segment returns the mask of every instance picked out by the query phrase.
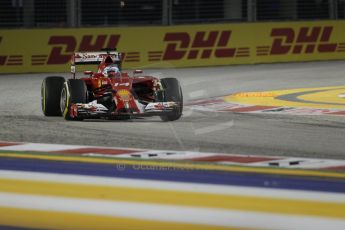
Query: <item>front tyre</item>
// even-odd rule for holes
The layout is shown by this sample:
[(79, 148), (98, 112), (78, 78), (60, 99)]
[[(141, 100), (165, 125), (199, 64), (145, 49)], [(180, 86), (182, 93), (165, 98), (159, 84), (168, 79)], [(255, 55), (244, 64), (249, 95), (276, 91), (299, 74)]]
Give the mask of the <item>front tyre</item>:
[(181, 87), (179, 81), (175, 78), (164, 78), (160, 80), (164, 89), (163, 94), (163, 101), (167, 102), (172, 101), (177, 103), (178, 104), (176, 108), (175, 107), (173, 111), (160, 116), (161, 120), (164, 121), (172, 121), (177, 120), (182, 116), (183, 106), (183, 96)]
[(43, 81), (41, 87), (41, 101), (42, 111), (45, 116), (61, 116), (60, 101), (60, 97), (63, 86), (65, 80), (63, 77), (59, 76), (47, 76)]
[(83, 103), (83, 104), (87, 103), (87, 89), (86, 85), (84, 81), (79, 79), (68, 79), (70, 80), (66, 81), (63, 87), (61, 92), (60, 103), (61, 112), (63, 117), (67, 120), (83, 120), (80, 118), (71, 116), (71, 105), (74, 104), (79, 103)]

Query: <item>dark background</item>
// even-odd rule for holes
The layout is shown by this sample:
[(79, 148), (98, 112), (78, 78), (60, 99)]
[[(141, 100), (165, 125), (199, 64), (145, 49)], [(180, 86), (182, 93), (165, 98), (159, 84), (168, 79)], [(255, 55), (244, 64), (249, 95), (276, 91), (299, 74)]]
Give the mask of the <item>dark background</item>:
[(22, 27), (26, 28), (45, 27), (78, 27), (101, 26), (124, 26), (147, 25), (166, 25), (230, 22), (280, 21), (317, 20), (345, 19), (345, 13), (344, 9), (345, 5), (345, 0), (96, 0), (0, 0), (0, 28), (18, 28)]

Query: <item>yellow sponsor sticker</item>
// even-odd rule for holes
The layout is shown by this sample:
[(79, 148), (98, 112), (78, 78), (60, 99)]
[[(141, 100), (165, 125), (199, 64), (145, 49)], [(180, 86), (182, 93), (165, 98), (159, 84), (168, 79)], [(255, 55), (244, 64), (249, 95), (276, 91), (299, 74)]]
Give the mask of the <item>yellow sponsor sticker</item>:
[(119, 97), (122, 97), (120, 98), (124, 101), (128, 101), (130, 100), (130, 96), (131, 94), (128, 90), (122, 89), (117, 92), (117, 93)]

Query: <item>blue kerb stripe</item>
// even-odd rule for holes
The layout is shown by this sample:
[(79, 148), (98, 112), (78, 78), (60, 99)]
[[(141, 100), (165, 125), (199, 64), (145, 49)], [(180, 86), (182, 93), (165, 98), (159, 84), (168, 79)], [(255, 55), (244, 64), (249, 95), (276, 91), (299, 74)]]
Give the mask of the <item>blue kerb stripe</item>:
[(152, 166), (142, 167), (130, 165), (116, 165), (93, 163), (87, 163), (43, 160), (2, 157), (0, 161), (0, 169), (26, 171), (84, 175), (94, 176), (113, 177), (128, 178), (143, 179), (167, 181), (188, 182), (212, 184), (229, 185), (246, 186), (270, 188), (289, 189), (332, 192), (345, 193), (345, 180), (339, 179), (293, 176), (256, 173), (242, 173), (238, 172), (182, 169), (172, 168), (165, 170), (162, 168)]

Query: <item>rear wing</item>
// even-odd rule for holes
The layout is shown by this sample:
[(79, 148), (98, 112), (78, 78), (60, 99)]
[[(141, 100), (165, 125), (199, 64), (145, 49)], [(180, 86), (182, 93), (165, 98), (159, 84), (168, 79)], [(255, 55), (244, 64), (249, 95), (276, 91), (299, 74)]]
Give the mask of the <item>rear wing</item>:
[(121, 61), (121, 53), (115, 51), (113, 52), (78, 52), (73, 54), (71, 62), (72, 65), (92, 64), (100, 64), (103, 60), (105, 58), (108, 56), (110, 56), (112, 60), (116, 63)]
[(76, 69), (76, 65), (84, 65), (95, 64), (99, 64), (109, 58), (111, 58), (113, 63), (118, 64), (119, 68), (121, 68), (122, 57), (120, 52), (112, 51), (104, 51), (100, 52), (77, 52), (72, 55), (71, 60), (71, 73), (73, 74), (73, 78), (75, 78)]

